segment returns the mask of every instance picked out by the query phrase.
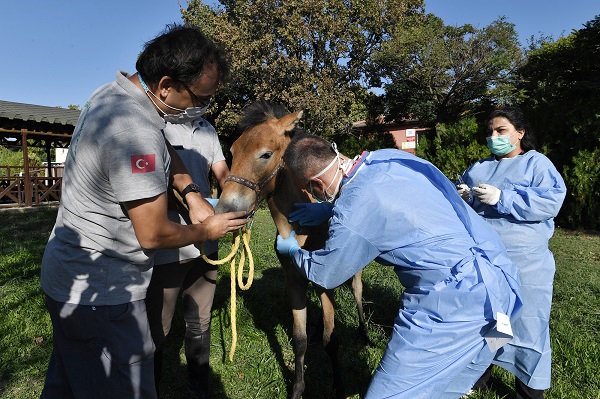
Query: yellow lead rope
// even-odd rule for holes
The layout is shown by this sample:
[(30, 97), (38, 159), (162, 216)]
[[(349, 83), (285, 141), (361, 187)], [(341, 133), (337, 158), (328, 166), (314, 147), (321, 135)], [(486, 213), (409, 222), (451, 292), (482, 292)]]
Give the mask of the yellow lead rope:
[[(236, 310), (236, 279), (235, 275), (236, 269), (236, 261), (235, 256), (238, 250), (241, 236), (243, 243), (243, 248), (240, 257), (237, 274), (237, 281), (241, 290), (248, 290), (252, 284), (254, 272), (254, 263), (252, 254), (249, 245), (251, 230), (245, 227), (233, 233), (232, 242), (232, 249), (229, 255), (223, 259), (219, 260), (212, 260), (206, 257), (203, 249), (203, 245), (200, 246), (200, 251), (203, 259), (208, 263), (212, 265), (222, 265), (231, 259), (230, 272), (230, 312), (232, 331), (232, 343), (229, 356), (231, 362), (237, 345)], [(245, 285), (243, 282), (243, 274), (246, 255), (247, 253), (249, 267), (247, 281)], [(240, 230), (244, 231), (240, 234)]]

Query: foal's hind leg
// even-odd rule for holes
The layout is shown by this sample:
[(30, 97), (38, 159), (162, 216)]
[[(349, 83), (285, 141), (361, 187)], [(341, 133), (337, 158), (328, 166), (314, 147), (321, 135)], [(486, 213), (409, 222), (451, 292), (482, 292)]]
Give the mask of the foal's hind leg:
[(320, 298), (323, 312), (323, 343), (325, 351), (330, 357), (332, 368), (333, 382), (336, 399), (345, 399), (345, 389), (339, 359), (339, 339), (335, 327), (334, 295), (333, 290), (324, 290), (322, 287), (314, 286)]
[(368, 335), (368, 331), (364, 315), (363, 304), (362, 299), (363, 293), (362, 270), (361, 270), (355, 274), (352, 279), (352, 291), (355, 299), (359, 321), (358, 333), (361, 339), (364, 343), (368, 344), (370, 343)]

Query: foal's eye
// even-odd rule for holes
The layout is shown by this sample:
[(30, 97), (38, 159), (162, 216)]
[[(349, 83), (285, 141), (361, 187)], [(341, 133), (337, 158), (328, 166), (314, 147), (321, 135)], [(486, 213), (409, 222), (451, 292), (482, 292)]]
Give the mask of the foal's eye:
[(270, 159), (272, 157), (273, 153), (269, 151), (264, 153), (258, 158), (263, 159)]

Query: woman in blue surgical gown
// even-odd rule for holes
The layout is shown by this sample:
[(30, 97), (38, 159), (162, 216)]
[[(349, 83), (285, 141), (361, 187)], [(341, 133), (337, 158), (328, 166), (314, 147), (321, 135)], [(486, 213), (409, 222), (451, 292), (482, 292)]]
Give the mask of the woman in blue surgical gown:
[[(395, 320), (389, 343), (372, 379), (366, 395), (368, 399), (394, 398), (399, 399), (455, 399), (465, 394), (491, 363), (494, 355), (485, 336), (496, 328), (496, 319), (512, 316), (520, 307), (517, 270), (509, 259), (499, 237), (459, 196), (454, 185), (432, 164), (403, 151), (390, 149), (364, 153), (354, 161), (338, 153), (336, 147), (319, 137), (308, 135), (291, 141), (284, 157), (288, 170), (293, 172), (301, 186), (313, 192), (314, 197), (336, 202), (329, 208), (329, 238), (322, 250), (308, 251), (299, 248), (294, 232), (285, 238), (278, 236), (277, 249), (281, 254), (290, 255), (298, 268), (308, 279), (326, 288), (339, 286), (372, 261), (393, 267), (403, 286), (402, 305)], [(289, 220), (303, 223), (304, 218), (294, 212)], [(308, 209), (321, 205), (313, 204)]]
[[(501, 237), (507, 249), (510, 259), (518, 266), (524, 307), (512, 325), (514, 338), (510, 343), (499, 349), (493, 362), (514, 374), (517, 398), (543, 398), (543, 391), (551, 386), (551, 354), (549, 324), (555, 263), (547, 244), (554, 233), (554, 217), (558, 214), (566, 194), (565, 184), (560, 174), (548, 158), (535, 150), (532, 131), (519, 108), (501, 108), (492, 112), (487, 123), (489, 137), (486, 142), (494, 156), (476, 162), (462, 174), (462, 183), (457, 186), (460, 194), (494, 229)], [(476, 388), (489, 389), (490, 367), (477, 384)]]

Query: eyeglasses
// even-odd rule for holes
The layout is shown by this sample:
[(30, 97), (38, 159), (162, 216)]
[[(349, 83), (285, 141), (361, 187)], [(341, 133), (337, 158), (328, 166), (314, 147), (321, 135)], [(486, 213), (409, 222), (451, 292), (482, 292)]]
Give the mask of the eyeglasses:
[(187, 90), (195, 106), (204, 107), (209, 106), (213, 99), (213, 95), (202, 97), (197, 96), (187, 85), (182, 82), (180, 82), (183, 87)]
[(309, 191), (312, 197), (317, 198), (314, 193), (313, 188), (312, 180), (310, 180), (307, 185), (309, 187)]

